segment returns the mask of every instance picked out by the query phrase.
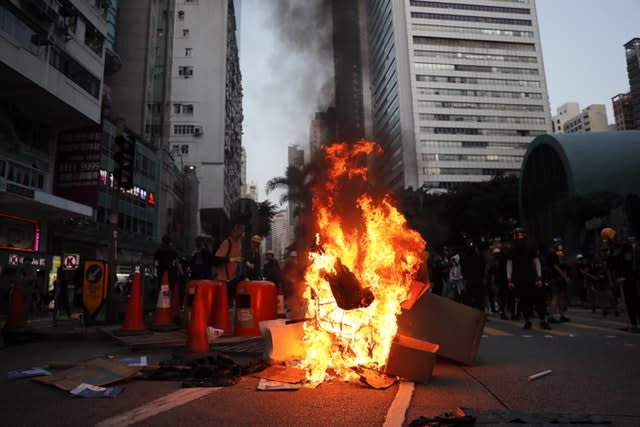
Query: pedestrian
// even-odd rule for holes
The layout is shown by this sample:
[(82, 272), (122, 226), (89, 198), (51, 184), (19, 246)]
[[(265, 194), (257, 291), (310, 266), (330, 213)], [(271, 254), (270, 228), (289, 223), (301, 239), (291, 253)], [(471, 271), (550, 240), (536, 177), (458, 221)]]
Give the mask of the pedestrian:
[(203, 237), (196, 237), (195, 242), (196, 247), (189, 261), (190, 279), (195, 280), (207, 280), (212, 278), (213, 256), (210, 251), (206, 242)]
[(244, 264), (244, 276), (250, 280), (262, 280), (261, 255), (260, 250), (260, 246), (262, 241), (262, 237), (256, 234), (251, 237), (250, 242), (250, 247), (248, 253), (247, 258)]
[(162, 285), (162, 281), (164, 273), (168, 274), (169, 287), (170, 291), (174, 289), (174, 284), (177, 283), (178, 276), (182, 275), (182, 269), (177, 251), (173, 247), (172, 242), (169, 236), (165, 234), (162, 238), (161, 245), (155, 253), (153, 258), (155, 263), (158, 281), (158, 289)]
[(239, 265), (243, 262), (242, 251), (242, 241), (245, 231), (245, 225), (236, 220), (232, 226), (227, 238), (221, 242), (214, 255), (214, 262), (216, 274), (216, 279), (227, 282), (227, 288), (229, 301), (229, 305), (232, 306), (235, 304), (235, 288), (238, 281), (237, 276)]
[(446, 292), (449, 290), (449, 280), (451, 264), (450, 252), (448, 246), (443, 246), (440, 255), (436, 257), (435, 261), (434, 276), (434, 286), (433, 293), (447, 297)]
[[(553, 240), (550, 250), (547, 255), (547, 263), (549, 283), (551, 288), (551, 300), (549, 318), (550, 323), (567, 322), (570, 320), (565, 315), (568, 309), (569, 298), (568, 289), (570, 281), (569, 274), (569, 269), (565, 252), (560, 238), (556, 237)], [(553, 315), (558, 314), (558, 319)]]
[(474, 308), (484, 311), (486, 307), (485, 278), (485, 273), (486, 269), (484, 256), (479, 250), (472, 238), (465, 241), (465, 250), (461, 262), (461, 274), (465, 282), (463, 303)]
[(524, 329), (530, 329), (532, 325), (530, 321), (534, 307), (540, 320), (540, 328), (550, 330), (551, 328), (547, 320), (545, 297), (543, 287), (541, 265), (538, 255), (535, 250), (529, 247), (526, 238), (527, 236), (524, 228), (519, 227), (513, 230), (513, 245), (507, 255), (506, 273), (508, 286), (512, 288), (518, 289), (520, 300), (521, 309), (525, 320)]

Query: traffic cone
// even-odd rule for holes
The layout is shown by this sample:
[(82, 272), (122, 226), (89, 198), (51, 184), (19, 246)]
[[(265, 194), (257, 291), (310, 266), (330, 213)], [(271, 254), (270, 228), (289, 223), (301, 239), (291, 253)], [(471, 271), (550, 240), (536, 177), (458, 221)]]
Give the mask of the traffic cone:
[(197, 286), (193, 303), (191, 310), (189, 323), (188, 326), (188, 334), (186, 347), (189, 352), (200, 353), (209, 351), (209, 346), (207, 334), (208, 321), (204, 298), (204, 290), (201, 286)]
[(277, 287), (278, 287), (277, 292), (276, 306), (277, 318), (286, 318), (285, 299), (284, 293), (282, 285), (278, 284)]
[(169, 331), (178, 329), (178, 326), (173, 323), (172, 318), (170, 294), (169, 290), (168, 273), (164, 271), (162, 279), (160, 290), (158, 297), (157, 304), (152, 323), (151, 329), (159, 331)]
[(141, 295), (140, 273), (137, 270), (134, 274), (127, 310), (121, 329), (114, 331), (114, 334), (119, 336), (134, 335), (138, 335), (150, 333), (150, 331), (145, 330), (145, 326), (143, 318), (143, 307)]
[(4, 327), (4, 330), (18, 329), (26, 326), (26, 318), (25, 311), (24, 294), (21, 286), (19, 285), (13, 287), (11, 302), (7, 315), (7, 321)]
[(215, 328), (224, 330), (223, 336), (233, 336), (233, 330), (230, 317), (228, 302), (228, 290), (226, 281), (214, 281), (215, 292), (215, 296), (214, 298), (215, 304), (212, 310), (212, 324)]
[(171, 300), (171, 319), (175, 324), (180, 326), (182, 323), (181, 319), (180, 304), (180, 295), (179, 290), (180, 288), (178, 283), (175, 283), (173, 289)]

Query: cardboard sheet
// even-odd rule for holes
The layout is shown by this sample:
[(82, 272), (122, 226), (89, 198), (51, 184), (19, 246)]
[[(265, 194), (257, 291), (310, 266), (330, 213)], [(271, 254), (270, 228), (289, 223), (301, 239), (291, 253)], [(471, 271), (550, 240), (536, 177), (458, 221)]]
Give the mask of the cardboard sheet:
[(118, 361), (104, 358), (95, 358), (81, 363), (74, 367), (54, 374), (50, 376), (34, 378), (34, 381), (52, 385), (60, 389), (67, 391), (72, 390), (81, 384), (85, 383), (97, 386), (103, 386), (127, 379), (137, 374), (139, 370), (139, 367), (128, 366)]

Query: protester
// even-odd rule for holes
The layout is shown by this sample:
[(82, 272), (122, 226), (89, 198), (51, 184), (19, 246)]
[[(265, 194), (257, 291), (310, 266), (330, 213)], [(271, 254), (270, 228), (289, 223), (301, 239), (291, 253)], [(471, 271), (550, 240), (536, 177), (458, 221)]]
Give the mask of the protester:
[(534, 307), (540, 319), (540, 327), (547, 330), (551, 329), (547, 320), (546, 306), (542, 280), (542, 274), (540, 261), (536, 252), (528, 246), (526, 238), (526, 232), (523, 228), (519, 227), (513, 230), (513, 246), (507, 255), (507, 260), (506, 269), (508, 286), (518, 290), (522, 312), (525, 320), (524, 329), (530, 329), (532, 325), (530, 320), (533, 313)]
[(56, 279), (54, 281), (54, 296), (53, 325), (56, 327), (57, 323), (58, 314), (64, 311), (67, 315), (67, 319), (71, 319), (71, 310), (69, 302), (68, 287), (67, 282), (63, 276), (63, 272), (62, 268), (58, 268)]
[(245, 225), (239, 222), (235, 222), (232, 226), (227, 239), (221, 242), (214, 255), (214, 261), (217, 280), (222, 280), (227, 282), (229, 303), (230, 307), (235, 304), (235, 289), (237, 281), (238, 266), (243, 262), (242, 251), (242, 241), (245, 231)]
[(193, 280), (203, 280), (211, 279), (212, 275), (213, 257), (203, 237), (197, 237), (195, 240), (196, 247), (189, 261), (190, 277)]
[(485, 301), (486, 297), (485, 290), (485, 271), (486, 269), (484, 256), (480, 252), (477, 246), (473, 240), (467, 239), (465, 242), (465, 250), (461, 262), (461, 270), (462, 276), (466, 282), (462, 302), (465, 304), (478, 309), (484, 311), (486, 306)]
[[(549, 320), (550, 323), (566, 322), (570, 320), (565, 315), (568, 309), (569, 301), (568, 289), (570, 281), (569, 274), (569, 269), (564, 249), (560, 238), (554, 238), (549, 252), (547, 255), (547, 263), (549, 282), (552, 294), (550, 307)], [(553, 316), (557, 313), (560, 318), (557, 319)]]
[(16, 284), (21, 287), (24, 295), (25, 305), (25, 314), (27, 318), (32, 317), (34, 312), (34, 309), (37, 304), (39, 295), (36, 289), (36, 272), (32, 262), (32, 258), (28, 256), (25, 256), (21, 266), (18, 271), (17, 280)]
[(449, 271), (449, 279), (444, 288), (444, 296), (455, 301), (462, 301), (465, 289), (465, 285), (460, 262), (460, 256), (457, 254), (451, 257), (451, 265)]
[(638, 249), (636, 245), (635, 237), (631, 237), (619, 243), (620, 249), (614, 270), (615, 272), (616, 282), (620, 288), (620, 292), (626, 309), (627, 321), (632, 332), (638, 332), (639, 308), (639, 303), (637, 284), (638, 259), (639, 257)]
[(277, 260), (275, 259), (273, 251), (269, 249), (266, 252), (266, 260), (263, 269), (263, 276), (265, 280), (270, 281), (279, 286), (281, 285), (281, 273), (280, 266)]
[(182, 269), (178, 255), (172, 244), (170, 237), (167, 235), (163, 236), (161, 245), (155, 253), (153, 258), (156, 267), (158, 282), (158, 287), (160, 287), (162, 283), (162, 279), (165, 272), (168, 273), (168, 278), (170, 290), (172, 290), (177, 280), (177, 278), (183, 274)]
[(250, 246), (248, 254), (247, 259), (244, 264), (245, 272), (245, 276), (250, 280), (262, 280), (261, 258), (260, 247), (262, 240), (261, 236), (257, 235), (252, 235), (250, 242)]

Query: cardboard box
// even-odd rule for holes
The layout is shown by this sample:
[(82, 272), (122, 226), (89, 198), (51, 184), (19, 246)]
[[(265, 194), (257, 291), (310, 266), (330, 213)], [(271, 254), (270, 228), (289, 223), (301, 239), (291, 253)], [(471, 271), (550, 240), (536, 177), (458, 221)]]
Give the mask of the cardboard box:
[(436, 354), (439, 346), (436, 344), (397, 334), (392, 343), (386, 368), (386, 374), (401, 377), (414, 382), (427, 383), (431, 378), (436, 359)]
[(488, 316), (483, 312), (432, 293), (426, 293), (417, 301), (411, 309), (403, 312), (398, 318), (398, 334), (434, 343), (439, 345), (438, 355), (467, 365), (472, 365), (476, 359), (484, 326)]

